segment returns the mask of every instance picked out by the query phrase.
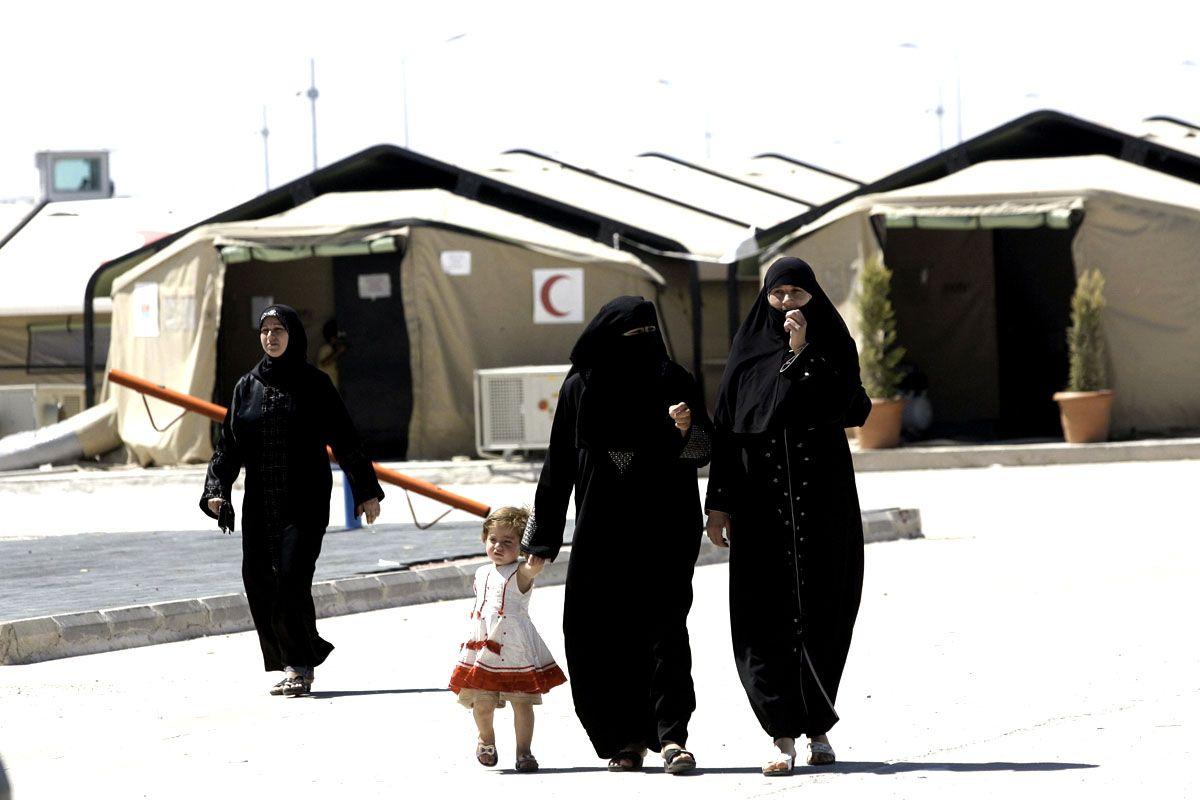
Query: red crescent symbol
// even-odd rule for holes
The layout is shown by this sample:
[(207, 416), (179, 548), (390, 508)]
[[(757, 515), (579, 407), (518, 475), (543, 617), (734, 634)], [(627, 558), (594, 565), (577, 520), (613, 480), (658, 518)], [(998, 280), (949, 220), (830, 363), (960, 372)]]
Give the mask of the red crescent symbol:
[(543, 284), (540, 294), (541, 302), (546, 311), (550, 314), (557, 317), (563, 317), (567, 316), (567, 312), (560, 311), (551, 304), (550, 293), (553, 287), (558, 281), (566, 279), (567, 275), (558, 274), (547, 279)]

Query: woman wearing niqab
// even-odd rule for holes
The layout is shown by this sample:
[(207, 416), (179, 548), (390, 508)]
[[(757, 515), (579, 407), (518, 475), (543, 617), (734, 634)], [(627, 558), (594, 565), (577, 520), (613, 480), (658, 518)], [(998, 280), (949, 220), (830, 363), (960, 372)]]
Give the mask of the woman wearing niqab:
[(353, 494), (358, 513), (365, 513), (369, 523), (379, 514), (379, 501), (384, 496), (341, 398), (328, 377), (307, 360), (307, 337), (298, 313), (286, 305), (272, 305), (261, 313), (259, 326), (264, 355), (257, 365), (237, 382), (208, 470), (199, 507), (226, 529), (233, 528), (230, 500), (232, 486), (243, 466), (246, 472), (242, 511), (243, 583), (267, 671), (285, 671), (284, 679), (271, 688), (271, 694), (293, 696), (309, 692), (315, 670), (334, 648), (317, 633), (311, 585), (328, 520), (332, 479), (326, 445), (331, 446)]
[(576, 712), (598, 754), (615, 772), (640, 769), (646, 748), (661, 752), (667, 772), (678, 773), (695, 768), (695, 758), (686, 750), (687, 726), (695, 706), (686, 618), (693, 598), (691, 584), (702, 524), (696, 470), (710, 459), (710, 427), (695, 383), (688, 372), (667, 357), (653, 304), (639, 297), (620, 297), (603, 306), (581, 335), (571, 353), (572, 368), (560, 391), (547, 453), (536, 492), (534, 511), (522, 541), (523, 552), (554, 559), (561, 548), (568, 502), (574, 490), (576, 513), (564, 602), (565, 651)]
[(863, 534), (853, 467), (844, 428), (863, 424), (871, 406), (860, 382), (857, 349), (842, 319), (817, 282), (810, 266), (798, 258), (781, 258), (768, 271), (760, 295), (736, 335), (718, 393), (714, 417), (714, 450), (705, 507), (709, 514), (707, 531), (714, 544), (730, 547), (729, 579), (731, 628), (736, 668), (754, 713), (777, 750), (763, 766), (764, 775), (790, 774), (795, 760), (795, 740), (803, 734), (809, 736), (809, 764), (831, 764), (835, 759), (826, 734), (839, 718), (834, 707), (860, 601), (863, 572)]

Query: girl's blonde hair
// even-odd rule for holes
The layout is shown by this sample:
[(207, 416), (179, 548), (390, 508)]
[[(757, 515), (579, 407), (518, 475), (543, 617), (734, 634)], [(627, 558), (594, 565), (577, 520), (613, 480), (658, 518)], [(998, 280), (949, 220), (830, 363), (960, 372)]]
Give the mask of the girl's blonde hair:
[(524, 532), (530, 515), (528, 508), (520, 507), (505, 506), (493, 510), (485, 520), (482, 527), (481, 540), (486, 542), (489, 532), (498, 527), (507, 527), (517, 532), (518, 537)]

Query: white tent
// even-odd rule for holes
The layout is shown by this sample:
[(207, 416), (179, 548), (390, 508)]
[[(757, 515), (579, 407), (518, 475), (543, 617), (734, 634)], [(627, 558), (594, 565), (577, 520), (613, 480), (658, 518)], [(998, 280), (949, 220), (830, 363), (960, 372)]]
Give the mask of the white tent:
[(893, 290), (900, 340), (929, 378), (935, 412), (945, 420), (1014, 422), (1020, 435), (1022, 419), (1050, 419), (1054, 413), (1049, 394), (1065, 380), (1066, 356), (1063, 338), (1075, 276), (1093, 268), (1105, 275), (1108, 307), (1103, 319), (1114, 391), (1113, 434), (1200, 428), (1200, 185), (1104, 156), (983, 162), (933, 182), (852, 200), (780, 242), (769, 255), (790, 254), (807, 259), (852, 326), (851, 302), (858, 270), (868, 258), (883, 258), (894, 271)]

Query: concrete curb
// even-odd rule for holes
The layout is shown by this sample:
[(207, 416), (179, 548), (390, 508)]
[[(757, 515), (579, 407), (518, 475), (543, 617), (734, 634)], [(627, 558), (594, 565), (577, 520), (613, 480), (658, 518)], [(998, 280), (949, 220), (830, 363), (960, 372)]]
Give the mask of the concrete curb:
[[(16, 665), (250, 630), (254, 627), (244, 593), (24, 619), (0, 623), (0, 665)], [(474, 572), (486, 559), (476, 557), (456, 562), (417, 566), (409, 570), (352, 577), (315, 583), (311, 589), (319, 619), (408, 605), (471, 597)], [(922, 537), (919, 510), (895, 508), (863, 512), (864, 541), (870, 543)], [(544, 586), (565, 583), (570, 548), (564, 548), (561, 558), (547, 566), (537, 581)], [(697, 567), (728, 561), (728, 549), (719, 549), (703, 538)]]
[(1200, 438), (1144, 440), (1087, 444), (1070, 444), (1059, 442), (1010, 445), (989, 445), (930, 447), (901, 447), (883, 450), (853, 451), (855, 472), (974, 468), (997, 466), (1032, 466), (1200, 459)]

